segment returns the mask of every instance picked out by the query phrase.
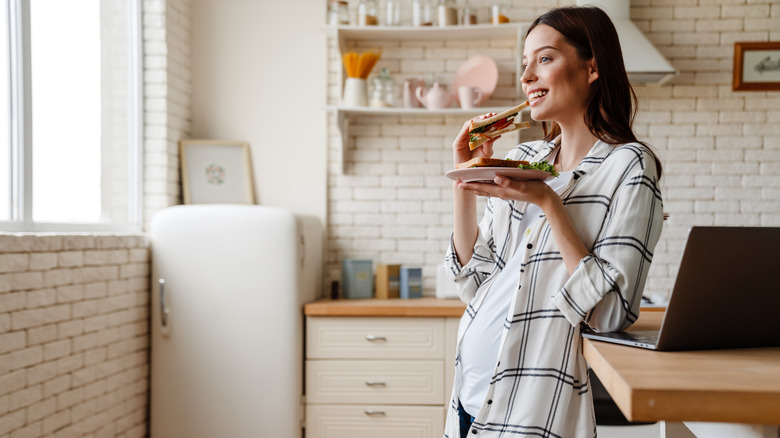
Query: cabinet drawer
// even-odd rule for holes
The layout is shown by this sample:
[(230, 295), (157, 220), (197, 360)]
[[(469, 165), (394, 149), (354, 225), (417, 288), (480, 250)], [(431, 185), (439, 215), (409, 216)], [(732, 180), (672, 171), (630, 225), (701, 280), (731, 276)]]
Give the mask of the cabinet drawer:
[(312, 360), (306, 362), (306, 397), (308, 403), (332, 403), (440, 405), (444, 405), (444, 376), (442, 360), (381, 361), (377, 360)]
[(371, 359), (442, 359), (444, 354), (444, 318), (418, 318), (308, 317), (306, 331), (306, 358), (356, 359), (360, 358)]
[(382, 405), (360, 406), (349, 406), (307, 405), (306, 412), (306, 438), (367, 438), (441, 438), (443, 434), (444, 419), (442, 407), (414, 406), (388, 406)]

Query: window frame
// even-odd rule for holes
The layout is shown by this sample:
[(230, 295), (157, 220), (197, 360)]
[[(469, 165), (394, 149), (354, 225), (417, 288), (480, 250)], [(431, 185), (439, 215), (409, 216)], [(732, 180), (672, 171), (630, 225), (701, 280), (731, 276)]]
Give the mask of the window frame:
[(142, 15), (141, 0), (128, 0), (125, 5), (128, 9), (130, 52), (130, 94), (128, 135), (132, 150), (128, 157), (130, 180), (128, 184), (129, 214), (126, 223), (77, 223), (32, 221), (32, 183), (32, 115), (30, 9), (30, 0), (8, 0), (8, 12), (10, 73), (10, 110), (11, 188), (11, 208), (12, 216), (10, 220), (0, 220), (0, 232), (141, 232), (143, 224), (143, 111)]

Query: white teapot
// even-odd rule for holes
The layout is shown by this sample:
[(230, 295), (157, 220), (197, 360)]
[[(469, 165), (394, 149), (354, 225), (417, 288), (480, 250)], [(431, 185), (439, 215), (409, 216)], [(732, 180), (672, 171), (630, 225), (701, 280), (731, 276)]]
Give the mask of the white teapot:
[(442, 85), (436, 82), (426, 91), (422, 86), (418, 86), (415, 91), (416, 96), (421, 103), (427, 108), (433, 110), (447, 108), (452, 104), (453, 96), (448, 91), (445, 85)]

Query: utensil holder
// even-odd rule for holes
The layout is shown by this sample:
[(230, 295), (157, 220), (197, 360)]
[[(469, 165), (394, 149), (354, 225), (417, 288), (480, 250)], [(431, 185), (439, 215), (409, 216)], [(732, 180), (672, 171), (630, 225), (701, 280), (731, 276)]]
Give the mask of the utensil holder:
[(367, 106), (368, 104), (367, 79), (358, 78), (347, 78), (344, 85), (343, 100), (343, 105), (349, 107), (358, 107)]

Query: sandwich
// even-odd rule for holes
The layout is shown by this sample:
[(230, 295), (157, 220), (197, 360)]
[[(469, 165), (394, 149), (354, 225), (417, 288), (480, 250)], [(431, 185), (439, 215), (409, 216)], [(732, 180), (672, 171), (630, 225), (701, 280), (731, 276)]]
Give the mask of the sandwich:
[(474, 150), (485, 142), (498, 136), (518, 129), (524, 129), (530, 127), (529, 122), (515, 122), (514, 119), (521, 111), (529, 105), (528, 100), (521, 104), (490, 117), (482, 116), (482, 118), (477, 120), (472, 120), (469, 129), (469, 144), (470, 150)]
[(468, 161), (456, 165), (456, 169), (462, 169), (482, 167), (492, 167), (515, 168), (530, 170), (537, 170), (545, 172), (555, 177), (559, 176), (558, 172), (554, 170), (554, 166), (546, 161), (535, 162), (531, 162), (523, 160), (515, 160), (494, 158), (482, 157), (475, 157)]

